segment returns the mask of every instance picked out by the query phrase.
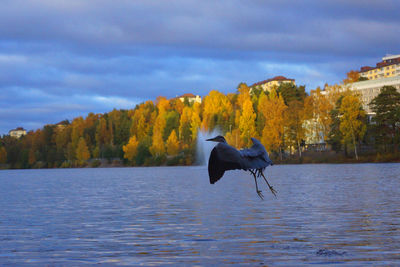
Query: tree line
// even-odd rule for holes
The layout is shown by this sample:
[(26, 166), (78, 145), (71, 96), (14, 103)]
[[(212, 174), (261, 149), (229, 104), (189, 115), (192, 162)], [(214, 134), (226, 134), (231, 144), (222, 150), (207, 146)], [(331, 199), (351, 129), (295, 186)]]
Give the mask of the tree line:
[[(342, 85), (325, 86), (325, 91), (318, 88), (307, 94), (304, 86), (299, 86), (289, 83), (284, 83), (268, 92), (255, 88), (250, 88), (244, 83), (240, 83), (235, 93), (224, 94), (216, 90), (211, 91), (200, 103), (184, 100), (159, 97), (154, 101), (146, 101), (129, 110), (116, 110), (103, 114), (90, 113), (85, 117), (79, 117), (70, 121), (66, 120), (55, 125), (47, 125), (18, 139), (5, 135), (0, 138), (0, 166), (4, 168), (51, 168), (56, 167), (97, 166), (102, 162), (107, 161), (132, 166), (175, 165), (190, 165), (195, 163), (196, 144), (198, 131), (210, 131), (217, 129), (224, 135), (229, 143), (238, 148), (243, 148), (251, 145), (251, 137), (256, 137), (263, 143), (274, 159), (283, 160), (289, 154), (297, 154), (300, 158), (308, 143), (326, 142), (336, 151), (345, 150), (358, 159), (357, 147), (361, 144), (367, 144), (383, 152), (397, 152), (400, 140), (400, 95), (394, 87), (384, 86), (379, 94), (369, 105), (376, 115), (372, 120), (368, 120), (359, 96)], [(351, 82), (352, 77), (348, 75), (346, 82)]]

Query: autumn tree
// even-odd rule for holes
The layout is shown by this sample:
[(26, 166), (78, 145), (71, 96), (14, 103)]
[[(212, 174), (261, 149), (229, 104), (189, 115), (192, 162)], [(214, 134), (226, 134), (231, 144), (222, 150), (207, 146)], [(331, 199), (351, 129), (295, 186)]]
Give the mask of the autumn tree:
[(305, 129), (303, 125), (305, 116), (304, 113), (304, 107), (303, 103), (297, 100), (292, 100), (289, 104), (287, 109), (285, 113), (285, 124), (287, 129), (286, 132), (287, 140), (287, 144), (296, 148), (297, 148), (300, 158), (301, 156), (301, 144), (305, 137)]
[(137, 154), (137, 150), (139, 143), (136, 138), (136, 136), (131, 136), (133, 137), (130, 137), (128, 144), (127, 144), (123, 146), (124, 158), (130, 161), (132, 163)]
[(340, 111), (340, 130), (343, 136), (343, 143), (351, 143), (354, 148), (355, 156), (358, 161), (357, 144), (363, 137), (365, 133), (366, 129), (365, 116), (365, 112), (362, 108), (361, 103), (358, 96), (352, 95), (348, 95), (343, 97), (339, 111)]
[(35, 150), (31, 147), (30, 151), (29, 149), (28, 161), (29, 165), (33, 166), (35, 164), (36, 160)]
[(284, 131), (284, 114), (287, 108), (284, 102), (283, 97), (278, 94), (273, 88), (268, 96), (264, 95), (260, 97), (258, 107), (259, 112), (261, 112), (264, 117), (265, 121), (265, 125), (262, 134), (261, 141), (269, 151), (271, 150), (277, 152), (281, 153), (283, 143)]
[(177, 136), (175, 130), (173, 130), (167, 140), (166, 146), (167, 152), (167, 154), (173, 156), (178, 154), (179, 150), (179, 144)]
[(232, 105), (226, 95), (223, 94), (215, 90), (214, 90), (209, 93), (209, 95), (204, 98), (203, 121), (202, 120), (201, 128), (206, 131), (212, 131), (216, 126), (220, 127), (222, 131), (227, 131), (229, 128), (229, 122), (230, 116), (233, 110)]
[(332, 122), (330, 114), (331, 111), (334, 107), (325, 94), (324, 95), (319, 87), (315, 90), (311, 90), (311, 93), (309, 97), (306, 97), (304, 104), (304, 114), (305, 118), (308, 122), (309, 127), (308, 132), (309, 136), (313, 136), (315, 141), (315, 142), (319, 142), (321, 139), (325, 141), (327, 140), (330, 130), (330, 126)]
[(155, 110), (155, 107), (152, 101), (148, 101), (146, 102), (141, 104), (137, 106), (131, 115), (131, 123), (130, 134), (131, 136), (135, 135), (140, 142), (143, 139), (147, 136), (149, 132), (151, 127), (152, 115)]
[(240, 135), (242, 139), (247, 146), (251, 145), (251, 137), (256, 137), (256, 133), (255, 124), (256, 115), (253, 109), (252, 102), (249, 97), (243, 104), (243, 109), (241, 114), (239, 123)]
[(5, 164), (7, 161), (7, 152), (4, 146), (1, 146), (0, 149), (0, 164)]
[(90, 153), (85, 140), (83, 137), (81, 137), (78, 142), (78, 144), (76, 150), (76, 158), (80, 164), (84, 162), (90, 158)]
[(193, 106), (193, 111), (191, 117), (190, 125), (191, 135), (192, 141), (196, 140), (197, 138), (198, 131), (200, 127), (201, 123), (200, 112), (200, 104), (196, 103)]
[(163, 133), (166, 123), (165, 116), (165, 109), (161, 108), (158, 115), (154, 125), (153, 128), (152, 144), (150, 148), (150, 152), (154, 157), (158, 157), (164, 154), (165, 152), (165, 147), (163, 137)]
[(350, 70), (352, 71), (349, 71), (346, 75), (347, 77), (343, 80), (343, 84), (347, 84), (355, 82), (358, 82), (360, 77), (360, 75), (358, 71)]
[(178, 112), (174, 110), (173, 110), (166, 112), (165, 118), (166, 122), (166, 124), (163, 133), (163, 139), (166, 141), (169, 136), (173, 130), (177, 131), (180, 125), (180, 116)]
[(239, 107), (239, 108), (243, 108), (246, 101), (251, 98), (250, 93), (250, 88), (244, 83), (240, 83), (238, 87), (238, 92), (237, 103)]
[(234, 129), (231, 131), (226, 133), (225, 138), (228, 144), (237, 148), (238, 149), (240, 149), (244, 147), (245, 145), (240, 135), (240, 130), (238, 129)]
[(179, 127), (179, 139), (183, 141), (184, 143), (189, 144), (192, 139), (191, 123), (192, 115), (192, 110), (190, 107), (186, 106), (185, 106), (182, 112), (182, 114), (180, 118)]

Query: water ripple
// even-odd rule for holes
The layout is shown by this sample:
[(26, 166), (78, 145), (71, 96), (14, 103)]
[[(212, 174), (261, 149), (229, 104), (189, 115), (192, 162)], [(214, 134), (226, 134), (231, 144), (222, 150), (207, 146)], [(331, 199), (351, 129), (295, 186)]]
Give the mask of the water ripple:
[(280, 265), (339, 264), (362, 265), (369, 263), (376, 265), (400, 265), (400, 180), (400, 164), (341, 164), (335, 165), (296, 165), (276, 166), (266, 169), (271, 182), (279, 193), (276, 199), (264, 188), (265, 202), (257, 197), (252, 179), (246, 172), (235, 171), (229, 172), (216, 185), (209, 185), (206, 167), (187, 167), (33, 170), (0, 171), (0, 265), (84, 265), (88, 264), (157, 266), (162, 265)]

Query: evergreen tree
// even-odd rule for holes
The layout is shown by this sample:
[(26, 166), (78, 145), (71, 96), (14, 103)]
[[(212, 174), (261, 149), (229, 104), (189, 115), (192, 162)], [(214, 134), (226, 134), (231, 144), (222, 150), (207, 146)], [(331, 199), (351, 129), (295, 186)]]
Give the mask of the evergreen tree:
[(378, 143), (386, 145), (387, 144), (399, 144), (400, 117), (400, 93), (392, 86), (384, 86), (381, 90), (378, 96), (377, 96), (371, 101), (369, 105), (372, 111), (376, 113), (375, 117), (372, 119), (375, 124), (375, 137)]

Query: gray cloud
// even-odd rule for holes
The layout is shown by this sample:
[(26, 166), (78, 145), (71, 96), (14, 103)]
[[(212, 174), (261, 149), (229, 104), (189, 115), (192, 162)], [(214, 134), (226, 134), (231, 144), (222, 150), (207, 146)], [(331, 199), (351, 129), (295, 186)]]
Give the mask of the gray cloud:
[(277, 75), (283, 75), (296, 79), (297, 84), (304, 84), (309, 89), (340, 81), (350, 69), (357, 69), (362, 65), (372, 65), (387, 53), (399, 53), (400, 2), (393, 0), (374, 1), (370, 0), (341, 1), (242, 1), (238, 0), (222, 1), (204, 0), (138, 1), (118, 0), (114, 1), (42, 0), (33, 1), (5, 0), (0, 11), (0, 134), (16, 126), (35, 127), (92, 112), (104, 112), (116, 108), (127, 108), (132, 104), (161, 95), (169, 97), (189, 92), (205, 95), (213, 88), (226, 92), (234, 91), (239, 82), (253, 83)]

